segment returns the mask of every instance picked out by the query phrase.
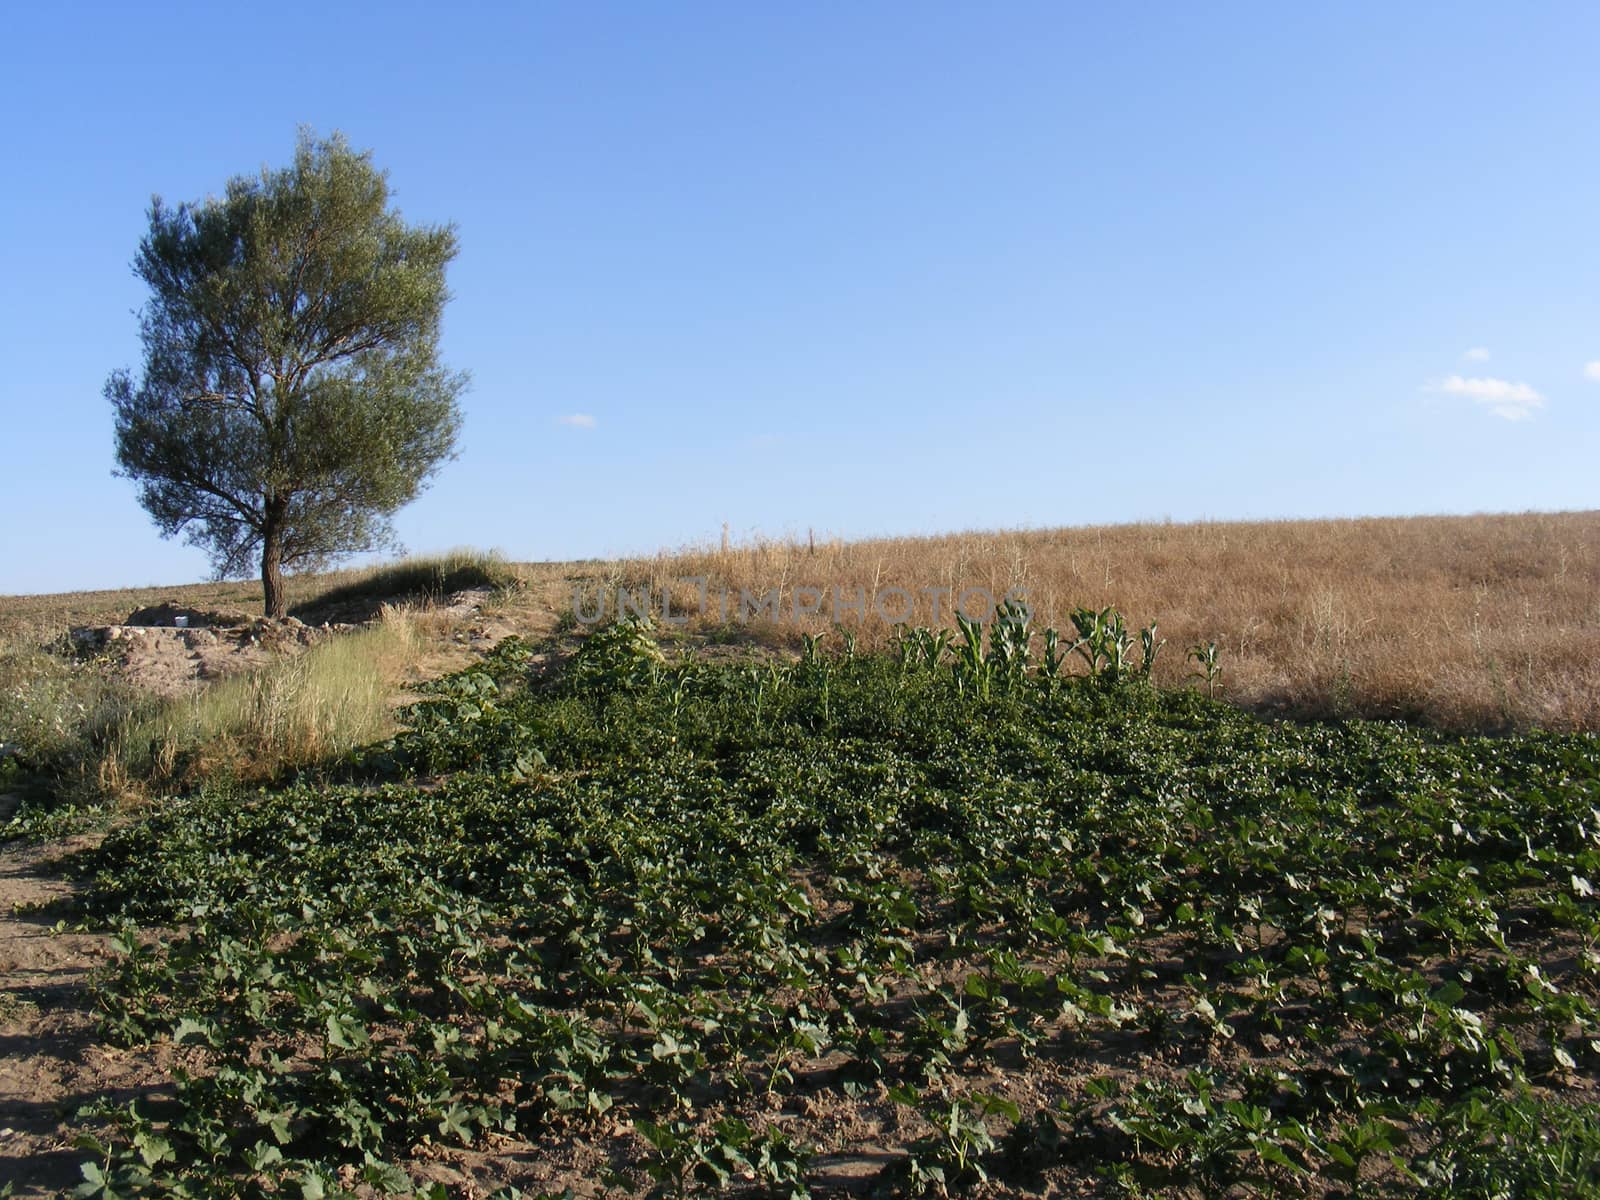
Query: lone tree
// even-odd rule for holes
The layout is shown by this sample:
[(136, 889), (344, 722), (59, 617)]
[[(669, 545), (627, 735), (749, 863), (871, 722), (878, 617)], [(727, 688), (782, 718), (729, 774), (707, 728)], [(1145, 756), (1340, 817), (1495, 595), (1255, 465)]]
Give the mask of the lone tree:
[(152, 290), (140, 317), (144, 364), (141, 380), (117, 370), (104, 389), (115, 410), (117, 472), (139, 483), (139, 500), (167, 538), (184, 531), (187, 541), (208, 551), (219, 578), (244, 574), (259, 560), (267, 616), (285, 616), (284, 568), (312, 569), (340, 555), (392, 544), (389, 516), (416, 496), (438, 466), (452, 456), (466, 376), (442, 368), (437, 353), (447, 265), (458, 252), (454, 226), (409, 226), (388, 205), (387, 176), (337, 135), (323, 141), (302, 130), (292, 166), (231, 180), (223, 197), (170, 208), (155, 198), (133, 270)]

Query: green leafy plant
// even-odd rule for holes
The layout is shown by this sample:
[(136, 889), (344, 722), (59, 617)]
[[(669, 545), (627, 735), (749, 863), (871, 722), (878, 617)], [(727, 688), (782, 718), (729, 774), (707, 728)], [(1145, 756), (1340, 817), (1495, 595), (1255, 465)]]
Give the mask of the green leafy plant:
[(993, 663), (985, 653), (983, 626), (977, 621), (958, 613), (956, 618), (962, 641), (956, 646), (955, 677), (960, 689), (973, 695), (981, 701), (989, 701), (994, 670)]
[[(1061, 674), (1068, 648), (1045, 632), (1045, 671), (1024, 660), (1024, 628), (964, 627), (959, 638), (905, 630), (895, 653), (829, 656), (814, 642), (798, 662), (667, 662), (643, 621), (604, 628), (551, 673), (532, 672), (533, 648), (511, 638), (466, 669), (420, 687), (401, 734), (326, 776), (255, 791), (216, 787), (140, 809), (71, 860), (83, 923), (105, 934), (110, 955), (92, 985), (102, 1038), (177, 1064), (161, 1108), (99, 1108), (83, 1171), (88, 1196), (440, 1194), (419, 1159), (462, 1146), (515, 1163), (556, 1138), (623, 1143), (608, 1185), (625, 1194), (806, 1194), (809, 1132), (891, 1094), (903, 1118), (883, 1127), (899, 1163), (878, 1181), (887, 1189), (951, 1193), (1030, 1186), (1017, 1172), (1045, 1170), (1077, 1188), (1210, 1196), (1419, 1188), (1437, 1195), (1585, 1194), (1594, 1122), (1581, 1102), (1600, 1055), (1597, 973), (1600, 755), (1592, 735), (1461, 739), (1390, 723), (1262, 722), (1193, 693), (1136, 686), (1146, 639), (1095, 613), (1102, 643), (1097, 677)], [(1068, 1080), (1071, 1094), (1022, 1121), (1002, 1099)]]
[(1193, 673), (1206, 681), (1208, 696), (1215, 697), (1217, 685), (1223, 672), (1219, 661), (1220, 651), (1216, 641), (1212, 640), (1204, 643), (1198, 643), (1189, 649), (1188, 658), (1196, 664), (1198, 669)]
[(654, 636), (654, 625), (648, 616), (629, 614), (597, 630), (588, 637), (575, 655), (570, 677), (572, 686), (598, 696), (647, 687), (659, 680), (666, 661)]
[(983, 1159), (1000, 1144), (990, 1129), (990, 1120), (997, 1117), (1013, 1124), (1021, 1118), (1017, 1105), (1000, 1097), (984, 1094), (953, 1098), (931, 1094), (924, 1095), (908, 1084), (890, 1090), (890, 1098), (917, 1113), (933, 1132), (913, 1143), (906, 1158), (890, 1170), (904, 1179), (912, 1195), (932, 1188), (944, 1193), (989, 1179)]
[(1076, 609), (1069, 615), (1078, 635), (1070, 649), (1083, 659), (1090, 679), (1115, 684), (1125, 681), (1134, 671), (1134, 648), (1142, 643), (1143, 655), (1142, 673), (1148, 675), (1160, 645), (1155, 639), (1155, 626), (1151, 625), (1141, 632), (1137, 641), (1122, 615), (1115, 608), (1109, 607), (1098, 611), (1085, 608)]

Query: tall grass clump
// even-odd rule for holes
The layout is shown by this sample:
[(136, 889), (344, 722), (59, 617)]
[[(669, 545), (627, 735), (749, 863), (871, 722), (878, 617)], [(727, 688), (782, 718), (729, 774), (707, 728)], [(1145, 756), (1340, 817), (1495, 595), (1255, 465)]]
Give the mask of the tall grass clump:
[(0, 639), (0, 791), (32, 791), (43, 779), (71, 776), (82, 766), (87, 749), (96, 738), (119, 723), (135, 702), (130, 689), (94, 663), (51, 651), (28, 638)]
[(218, 775), (244, 782), (271, 780), (295, 769), (329, 761), (392, 733), (392, 699), (409, 666), (416, 661), (421, 639), (412, 613), (388, 606), (377, 624), (360, 632), (331, 639), (300, 654), (280, 657), (256, 672), (225, 679), (193, 695), (169, 700), (127, 722), (115, 735), (102, 762), (101, 779), (107, 790), (136, 792), (150, 786), (181, 785)]
[(410, 601), (436, 602), (454, 593), (470, 589), (489, 588), (499, 590), (515, 586), (519, 578), (515, 570), (498, 553), (462, 548), (441, 555), (410, 557), (397, 562), (335, 576), (331, 585), (295, 604), (293, 613), (303, 616), (323, 609), (353, 604)]

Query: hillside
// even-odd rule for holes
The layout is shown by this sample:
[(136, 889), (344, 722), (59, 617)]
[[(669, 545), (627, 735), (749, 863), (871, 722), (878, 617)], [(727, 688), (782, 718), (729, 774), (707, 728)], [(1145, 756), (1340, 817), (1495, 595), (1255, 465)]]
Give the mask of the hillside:
[[(1217, 642), (1220, 694), (1254, 711), (1302, 717), (1355, 716), (1417, 720), (1443, 728), (1492, 731), (1525, 727), (1600, 730), (1600, 510), (1591, 512), (1307, 521), (1156, 524), (957, 534), (847, 542), (755, 539), (722, 547), (665, 551), (649, 559), (512, 566), (523, 589), (506, 611), (533, 626), (596, 611), (601, 595), (612, 614), (619, 586), (690, 616), (685, 633), (799, 649), (801, 634), (829, 632), (832, 589), (868, 596), (903, 587), (915, 603), (908, 623), (935, 625), (931, 589), (985, 589), (996, 598), (1023, 588), (1039, 625), (1067, 629), (1072, 608), (1116, 606), (1135, 627), (1154, 621), (1165, 643), (1155, 677), (1167, 685), (1184, 684), (1196, 667), (1185, 655), (1196, 643)], [(193, 607), (254, 611), (260, 588), (247, 582), (0, 598), (0, 636), (48, 636), (73, 625), (110, 623), (141, 607), (169, 600)], [(291, 602), (300, 605), (371, 576), (369, 571), (292, 579)], [(868, 646), (887, 646), (894, 631), (868, 602), (865, 618), (844, 611), (838, 624)], [(739, 596), (764, 597), (777, 588), (782, 621), (737, 621)], [(793, 619), (795, 589), (814, 588), (823, 595), (822, 612)], [(952, 627), (951, 599), (943, 599), (940, 624)]]

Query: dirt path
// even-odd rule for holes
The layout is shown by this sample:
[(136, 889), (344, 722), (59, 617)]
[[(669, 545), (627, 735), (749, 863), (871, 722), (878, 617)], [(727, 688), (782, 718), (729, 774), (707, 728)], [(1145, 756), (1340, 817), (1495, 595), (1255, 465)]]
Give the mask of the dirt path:
[(85, 987), (90, 971), (105, 957), (105, 940), (102, 936), (54, 932), (54, 925), (66, 915), (73, 887), (50, 866), (59, 856), (93, 845), (99, 835), (83, 835), (44, 847), (8, 847), (0, 851), (0, 1186), (11, 1182), (18, 1196), (51, 1196), (82, 1180), (77, 1167), (83, 1156), (72, 1144), (77, 1131), (69, 1122), (79, 1106), (102, 1094), (120, 1101), (153, 1091), (165, 1082), (146, 1057), (95, 1044), (95, 1019)]

